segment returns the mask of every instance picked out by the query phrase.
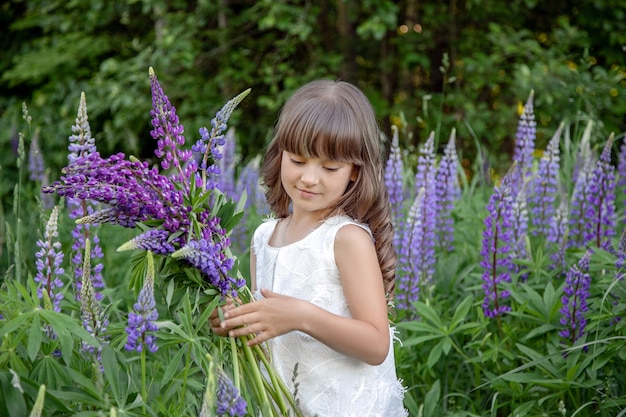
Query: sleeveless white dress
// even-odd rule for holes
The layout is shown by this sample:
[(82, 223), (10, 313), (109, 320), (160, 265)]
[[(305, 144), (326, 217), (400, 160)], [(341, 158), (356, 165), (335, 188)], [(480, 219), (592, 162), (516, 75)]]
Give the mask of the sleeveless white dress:
[[(294, 392), (294, 367), (298, 365), (295, 380), (297, 387), (296, 399), (305, 417), (406, 417), (407, 413), (403, 406), (404, 388), (396, 376), (393, 346), (394, 329), (390, 327), (391, 342), (386, 359), (381, 365), (371, 366), (359, 360), (340, 354), (307, 334), (297, 331), (274, 338), (268, 342), (273, 366), (292, 393)], [(266, 288), (278, 293), (305, 300), (337, 315), (352, 317), (345, 299), (334, 256), (334, 242), (337, 231), (345, 225), (354, 224), (370, 232), (367, 226), (360, 224), (345, 216), (336, 216), (328, 219), (303, 239), (280, 248), (270, 246), (269, 241), (279, 219), (270, 219), (261, 224), (254, 233), (252, 248), (256, 256), (256, 277), (257, 289)], [(256, 290), (255, 297), (261, 299), (260, 291)]]

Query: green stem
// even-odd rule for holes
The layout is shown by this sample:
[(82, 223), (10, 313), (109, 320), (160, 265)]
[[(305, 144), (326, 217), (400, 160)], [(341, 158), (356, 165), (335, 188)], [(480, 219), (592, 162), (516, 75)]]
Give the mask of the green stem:
[(292, 410), (295, 411), (297, 417), (302, 417), (302, 415), (296, 404), (292, 394), (284, 383), (280, 378), (276, 376), (275, 372), (272, 367), (260, 346), (257, 345), (254, 347), (257, 351), (257, 355), (261, 360), (266, 368), (271, 380), (274, 387), (278, 387), (283, 394), (276, 393), (277, 401), (281, 407), (281, 411), (286, 414), (287, 409), (285, 404), (283, 398), (287, 398)]
[(230, 340), (231, 353), (233, 365), (233, 376), (234, 380), (233, 382), (236, 388), (241, 392), (241, 387), (240, 376), (239, 357), (237, 353), (236, 341), (235, 338), (229, 338)]
[(260, 395), (261, 406), (262, 406), (264, 415), (269, 416), (274, 415), (271, 411), (269, 405), (270, 405), (268, 396), (267, 398), (267, 393), (264, 387), (263, 380), (256, 358), (255, 358), (251, 348), (246, 344), (250, 337), (242, 338), (242, 342), (243, 352), (246, 359), (250, 365), (254, 384), (258, 387), (258, 391)]
[(186, 390), (190, 365), (191, 349), (191, 343), (189, 343), (188, 348), (187, 354), (185, 360), (185, 370), (184, 375), (183, 384), (181, 392), (181, 400), (184, 404), (184, 399), (186, 394)]
[(144, 406), (144, 413), (145, 411), (145, 404), (147, 403), (148, 399), (147, 395), (146, 372), (146, 348), (144, 347), (141, 352), (140, 359), (141, 364), (142, 386), (141, 390), (142, 394), (142, 398)]

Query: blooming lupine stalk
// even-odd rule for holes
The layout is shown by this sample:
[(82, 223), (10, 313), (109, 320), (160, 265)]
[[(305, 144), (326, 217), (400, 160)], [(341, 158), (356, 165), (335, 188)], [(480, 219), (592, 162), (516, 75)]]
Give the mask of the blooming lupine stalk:
[(400, 230), (400, 235), (398, 255), (398, 274), (397, 278), (398, 284), (398, 290), (396, 296), (396, 307), (400, 310), (404, 310), (410, 313), (412, 311), (411, 304), (419, 299), (421, 274), (419, 273), (421, 265), (413, 261), (420, 258), (421, 251), (424, 240), (422, 223), (424, 222), (422, 206), (424, 203), (424, 190), (422, 189), (417, 195), (409, 211), (405, 227)]
[[(403, 174), (404, 172), (404, 166), (401, 151), (399, 144), (398, 129), (394, 124), (392, 127), (393, 134), (390, 149), (389, 156), (386, 162), (384, 180), (388, 191), (392, 214), (392, 222), (396, 231), (400, 231), (403, 227), (403, 205), (405, 198)], [(395, 233), (394, 238), (394, 243), (397, 251), (399, 248), (400, 233)]]
[(560, 162), (560, 152), (559, 141), (565, 124), (561, 123), (557, 130), (549, 142), (545, 152), (539, 163), (538, 169), (531, 181), (528, 198), (531, 211), (532, 234), (535, 236), (539, 235), (543, 236), (547, 236), (550, 230), (550, 220), (554, 217), (556, 210), (555, 204), (558, 193)]
[(573, 345), (577, 340), (583, 336), (586, 324), (585, 314), (588, 310), (587, 300), (589, 296), (589, 291), (591, 280), (589, 272), (590, 256), (590, 252), (588, 252), (579, 260), (578, 264), (573, 265), (568, 272), (566, 278), (566, 282), (562, 299), (561, 317), (560, 322), (564, 327), (559, 333), (567, 345)]
[(259, 180), (259, 158), (257, 157), (248, 162), (237, 179), (235, 189), (235, 197), (238, 202), (242, 199), (245, 193), (245, 201), (243, 207), (243, 214), (241, 220), (233, 229), (231, 236), (231, 244), (241, 253), (245, 252), (250, 243), (247, 224), (251, 214), (261, 217), (269, 214), (269, 210), (264, 192)]
[(591, 219), (593, 228), (585, 231), (585, 241), (592, 242), (597, 246), (608, 250), (612, 250), (612, 237), (616, 235), (615, 229), (616, 223), (615, 200), (615, 169), (611, 162), (611, 150), (614, 138), (612, 133), (605, 147), (590, 176), (588, 197), (589, 201), (589, 209), (583, 214), (587, 217)]
[[(91, 260), (91, 255), (90, 240), (85, 240), (85, 247), (82, 282), (81, 283), (81, 292), (79, 297), (82, 322), (83, 326), (87, 331), (91, 335), (102, 344), (106, 343), (107, 337), (105, 333), (109, 322), (105, 312), (96, 296), (93, 286), (93, 281), (90, 275), (91, 268), (90, 264)], [(81, 349), (85, 352), (94, 353), (94, 347), (84, 342)], [(102, 349), (101, 345), (96, 353), (99, 360)]]
[(454, 221), (452, 214), (455, 204), (460, 197), (461, 193), (457, 169), (458, 167), (458, 159), (455, 142), (455, 130), (453, 129), (438, 168), (435, 181), (437, 198), (436, 221), (436, 228), (438, 235), (438, 245), (443, 248), (449, 251), (453, 250), (454, 230)]
[(484, 222), (485, 228), (483, 233), (482, 248), (480, 254), (482, 258), (480, 265), (484, 268), (482, 285), (485, 295), (482, 306), (485, 316), (492, 318), (507, 312), (512, 308), (503, 302), (510, 295), (509, 291), (501, 288), (502, 283), (511, 281), (511, 272), (514, 268), (512, 255), (515, 246), (513, 229), (514, 207), (515, 195), (511, 195), (513, 191), (512, 182), (517, 176), (516, 170), (518, 166), (514, 166), (501, 181), (500, 185), (495, 187), (487, 206), (488, 214)]
[(242, 417), (246, 415), (246, 409), (247, 405), (245, 401), (241, 396), (238, 390), (233, 383), (221, 369), (217, 368), (217, 389), (216, 396), (217, 400), (216, 409), (216, 413), (217, 417)]
[(216, 187), (216, 177), (220, 175), (221, 171), (218, 165), (214, 163), (209, 166), (209, 156), (215, 161), (221, 160), (222, 156), (219, 147), (224, 145), (225, 141), (223, 132), (226, 130), (228, 120), (235, 109), (244, 98), (248, 95), (251, 90), (247, 89), (230, 100), (217, 112), (215, 117), (211, 121), (212, 128), (210, 132), (206, 127), (200, 128), (199, 132), (201, 137), (192, 147), (192, 151), (201, 158), (200, 169), (201, 175), (197, 179), (197, 183), (202, 185), (204, 190), (209, 190)]
[[(534, 98), (534, 91), (531, 91), (521, 113), (516, 134), (516, 144), (513, 157), (513, 161), (520, 167), (519, 173), (521, 181), (525, 181), (527, 177), (530, 173), (532, 168), (532, 159), (534, 150), (536, 133), (536, 125), (533, 102)], [(521, 186), (521, 184), (513, 184), (514, 188)]]
[(156, 309), (156, 302), (154, 296), (154, 279), (155, 275), (154, 264), (152, 257), (152, 253), (148, 251), (147, 254), (148, 257), (147, 268), (143, 286), (139, 294), (138, 299), (128, 317), (128, 325), (125, 330), (128, 336), (125, 350), (141, 352), (146, 347), (151, 353), (155, 353), (158, 349), (156, 342), (156, 334), (152, 334), (159, 329), (155, 323), (158, 318), (158, 313)]
[(565, 267), (565, 251), (567, 243), (568, 229), (568, 206), (567, 199), (563, 197), (559, 206), (552, 217), (550, 219), (548, 232), (546, 238), (547, 241), (553, 244), (556, 249), (551, 255), (553, 269), (561, 269)]
[(44, 291), (48, 298), (52, 303), (54, 311), (61, 312), (60, 305), (63, 295), (61, 291), (63, 284), (61, 277), (65, 272), (62, 266), (64, 255), (61, 249), (61, 244), (58, 240), (58, 205), (52, 209), (44, 234), (44, 239), (36, 242), (37, 246), (41, 249), (36, 253), (36, 261), (37, 273), (34, 278), (35, 282), (39, 284), (37, 290), (39, 298), (44, 298)]
[[(527, 243), (528, 219), (526, 188), (525, 183), (521, 189), (517, 190), (513, 196), (513, 202), (511, 215), (512, 249), (510, 255), (512, 259), (523, 260), (528, 258)], [(514, 263), (512, 271), (518, 273), (522, 271), (523, 267)], [(524, 273), (520, 277), (525, 280), (528, 274)]]
[(617, 270), (617, 273), (619, 277), (623, 276), (623, 272), (619, 271), (626, 266), (626, 227), (622, 232), (618, 245), (616, 253), (616, 261), (615, 265)]
[[(91, 264), (93, 269), (89, 275), (93, 281), (96, 298), (101, 300), (102, 296), (97, 290), (104, 287), (102, 274), (103, 263), (98, 261), (103, 255), (99, 242), (99, 238), (95, 232), (94, 226), (87, 224), (77, 224), (72, 231), (73, 242), (72, 247), (72, 263), (74, 267), (74, 281), (77, 291), (75, 296), (80, 297), (83, 273), (82, 268), (83, 262), (82, 257), (85, 247), (86, 240), (90, 240), (92, 244), (92, 260)], [(86, 96), (82, 92), (75, 122), (71, 129), (73, 134), (69, 136), (68, 155), (68, 166), (72, 166), (80, 160), (87, 158), (96, 152), (95, 140), (92, 136), (87, 111)], [(66, 199), (69, 210), (69, 218), (78, 219), (94, 213), (97, 209), (97, 204), (91, 199), (81, 196), (68, 195)], [(49, 187), (44, 187), (43, 192), (50, 192)]]
[(42, 183), (46, 181), (45, 174), (45, 165), (42, 153), (39, 142), (40, 130), (36, 129), (32, 137), (29, 149), (28, 164), (29, 172), (29, 176), (30, 180), (35, 181)]
[(618, 169), (617, 167), (618, 183), (619, 189), (626, 193), (626, 135), (624, 135), (623, 139), (618, 156)]
[(409, 262), (412, 279), (419, 284), (422, 291), (430, 285), (434, 273), (436, 238), (436, 221), (437, 199), (435, 184), (436, 170), (434, 146), (434, 131), (420, 149), (415, 180), (415, 188), (422, 197), (415, 198), (420, 202), (413, 204), (412, 210), (417, 211), (409, 216), (413, 219), (411, 224), (407, 223), (405, 227), (410, 235), (409, 248)]
[(229, 198), (234, 198), (236, 193), (235, 188), (236, 183), (235, 178), (235, 166), (237, 158), (236, 151), (235, 128), (229, 128), (224, 137), (224, 144), (220, 148), (222, 157), (219, 161), (219, 165), (221, 173), (218, 181), (217, 188)]
[(179, 121), (175, 107), (171, 105), (169, 98), (165, 95), (156, 75), (150, 66), (149, 73), (151, 86), (152, 100), (151, 121), (153, 128), (150, 133), (153, 138), (157, 140), (157, 148), (154, 153), (160, 159), (161, 167), (165, 170), (172, 168), (176, 171), (172, 180), (186, 185), (188, 179), (195, 169), (195, 166), (192, 159), (192, 152), (188, 150), (183, 150), (182, 147), (185, 143), (184, 131), (184, 127)]
[(201, 272), (204, 278), (212, 285), (218, 289), (223, 296), (228, 297), (236, 297), (238, 289), (245, 285), (245, 280), (242, 278), (237, 278), (229, 277), (228, 274), (234, 263), (233, 257), (228, 257), (226, 249), (230, 246), (230, 239), (226, 236), (225, 232), (219, 225), (219, 218), (216, 217), (211, 220), (207, 226), (202, 232), (203, 236), (199, 239), (192, 240), (182, 248), (172, 254), (172, 257), (176, 259), (184, 259)]
[(588, 230), (592, 228), (592, 219), (588, 215), (595, 211), (590, 205), (590, 186), (593, 164), (592, 156), (587, 153), (587, 160), (579, 162), (578, 175), (575, 180), (574, 188), (569, 209), (568, 224), (568, 237), (567, 248), (585, 247), (589, 241), (590, 236)]
[(148, 220), (161, 220), (163, 228), (172, 233), (179, 231), (187, 231), (189, 224), (189, 214), (192, 208), (184, 203), (183, 191), (177, 189), (171, 179), (160, 174), (156, 167), (150, 168), (147, 162), (125, 160), (121, 152), (103, 160), (97, 152), (82, 159), (63, 169), (64, 176), (45, 190), (56, 191), (59, 195), (101, 202), (111, 207), (85, 217), (81, 222), (92, 223), (112, 223), (127, 227), (135, 227), (136, 223)]

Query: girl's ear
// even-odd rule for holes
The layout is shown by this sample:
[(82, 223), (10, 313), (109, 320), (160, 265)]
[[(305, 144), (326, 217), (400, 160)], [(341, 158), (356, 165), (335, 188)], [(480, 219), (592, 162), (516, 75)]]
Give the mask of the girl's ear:
[(358, 177), (358, 168), (355, 166), (352, 167), (352, 172), (350, 177), (350, 181), (355, 182)]

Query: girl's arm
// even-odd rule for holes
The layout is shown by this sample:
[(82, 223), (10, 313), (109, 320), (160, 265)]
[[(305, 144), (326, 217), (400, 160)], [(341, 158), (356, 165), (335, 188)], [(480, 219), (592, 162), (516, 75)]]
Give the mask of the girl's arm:
[[(296, 330), (305, 332), (331, 348), (348, 356), (354, 357), (372, 365), (377, 365), (383, 362), (388, 352), (390, 340), (388, 325), (387, 309), (382, 278), (374, 246), (370, 235), (359, 226), (349, 225), (340, 229), (335, 240), (335, 258), (339, 271), (344, 292), (352, 317), (348, 318), (336, 315), (303, 300), (274, 293), (265, 289), (261, 289), (265, 299), (231, 309), (225, 313), (226, 320), (221, 323), (222, 329), (227, 330), (229, 336), (234, 337), (250, 334), (257, 334), (250, 344), (258, 344), (277, 336)], [(251, 255), (251, 273), (254, 281), (256, 266)]]

